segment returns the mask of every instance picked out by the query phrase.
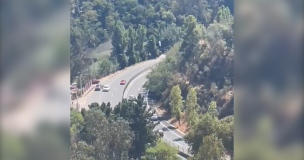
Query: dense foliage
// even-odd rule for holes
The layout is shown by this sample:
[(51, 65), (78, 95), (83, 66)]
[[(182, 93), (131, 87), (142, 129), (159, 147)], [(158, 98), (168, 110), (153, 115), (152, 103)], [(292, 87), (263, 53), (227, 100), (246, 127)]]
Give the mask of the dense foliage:
[(233, 22), (233, 17), (227, 7), (220, 7), (218, 13), (213, 22), (206, 27), (198, 22), (198, 20), (192, 15), (186, 17), (184, 23), (185, 33), (180, 47), (172, 47), (171, 49), (173, 53), (166, 54), (166, 60), (160, 63), (152, 72), (148, 77), (148, 82), (146, 85), (155, 96), (157, 98), (163, 102), (165, 107), (169, 110), (170, 96), (170, 92), (173, 86), (179, 85), (183, 99), (185, 99), (188, 92), (188, 88), (191, 87), (196, 91), (197, 97), (197, 103), (202, 113), (206, 112), (211, 101), (216, 101), (219, 107), (219, 110), (226, 107), (232, 107), (231, 103), (227, 103), (231, 100), (233, 83), (233, 57), (234, 53), (233, 38), (233, 30), (232, 26)]
[(152, 115), (143, 103), (143, 99), (138, 96), (138, 100), (130, 101), (124, 100), (112, 109), (109, 103), (100, 105), (96, 103), (89, 105), (89, 110), (83, 110), (80, 112), (71, 109), (71, 159), (75, 160), (80, 159), (103, 160), (103, 159), (112, 160), (118, 160), (131, 158), (136, 159), (146, 155), (152, 155), (151, 150), (156, 149), (156, 153), (161, 152), (167, 153), (173, 157), (175, 157), (177, 152), (174, 148), (170, 148), (169, 146), (157, 141), (157, 136), (153, 131), (155, 124), (148, 118)]
[[(199, 0), (195, 1), (183, 0), (90, 0), (71, 0), (71, 81), (77, 76), (85, 75), (88, 79), (107, 75), (115, 71), (143, 61), (157, 57), (166, 52), (166, 57), (147, 77), (148, 81), (144, 86), (150, 90), (149, 95), (162, 103), (164, 108), (174, 117), (180, 121), (184, 114), (186, 121), (189, 125), (189, 130), (185, 138), (191, 149), (194, 160), (205, 159), (220, 159), (224, 151), (233, 151), (233, 101), (233, 58), (234, 52), (233, 37), (233, 1), (213, 0)], [(152, 131), (155, 125), (148, 120), (149, 115), (140, 98), (135, 103), (125, 100), (113, 108), (108, 104), (91, 104), (89, 110), (80, 112), (72, 111), (71, 120), (71, 159), (127, 159), (131, 158), (138, 159), (177, 159), (175, 150), (160, 142)], [(99, 47), (105, 44), (109, 46), (106, 52)], [(120, 131), (122, 127), (124, 132), (116, 133)]]
[(222, 0), (204, 0), (192, 1), (170, 0), (119, 0), (115, 1), (109, 0), (71, 0), (71, 7), (70, 11), (71, 19), (71, 33), (70, 37), (71, 47), (71, 81), (77, 76), (83, 74), (87, 74), (91, 77), (96, 76), (88, 73), (87, 67), (100, 58), (88, 58), (91, 53), (102, 44), (109, 41), (112, 41), (112, 56), (111, 61), (117, 66), (116, 69), (120, 69), (138, 62), (155, 57), (167, 50), (185, 34), (186, 20), (187, 15), (193, 15), (199, 23), (209, 25), (214, 19), (218, 18), (218, 11), (223, 4), (231, 6), (232, 2), (225, 2)]

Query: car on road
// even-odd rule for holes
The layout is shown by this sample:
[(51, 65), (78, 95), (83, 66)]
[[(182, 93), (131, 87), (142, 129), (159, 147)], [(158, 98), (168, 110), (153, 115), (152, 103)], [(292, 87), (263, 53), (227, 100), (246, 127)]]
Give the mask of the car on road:
[(108, 85), (104, 85), (102, 89), (103, 92), (107, 92), (110, 91), (110, 86)]
[(128, 99), (129, 100), (136, 100), (136, 97), (134, 95), (130, 95)]
[(153, 114), (151, 118), (152, 121), (157, 121), (158, 120), (158, 116), (155, 114)]
[(120, 85), (125, 85), (126, 81), (127, 80), (121, 80), (120, 83)]
[(101, 89), (101, 87), (98, 83), (95, 87), (94, 91), (100, 91)]
[(99, 82), (99, 80), (95, 79), (93, 79), (92, 82), (92, 84), (98, 84)]
[(161, 130), (158, 130), (158, 134), (162, 137), (164, 136), (164, 134), (163, 130), (159, 129)]

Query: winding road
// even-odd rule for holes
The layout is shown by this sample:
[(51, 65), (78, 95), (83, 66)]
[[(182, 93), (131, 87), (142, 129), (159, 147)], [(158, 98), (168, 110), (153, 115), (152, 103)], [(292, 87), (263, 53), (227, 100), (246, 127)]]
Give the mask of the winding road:
[[(122, 100), (124, 88), (127, 86), (119, 84), (121, 80), (125, 80), (128, 82), (135, 76), (140, 72), (145, 69), (152, 66), (161, 61), (161, 59), (152, 60), (132, 66), (126, 69), (121, 71), (112, 77), (108, 79), (99, 81), (103, 85), (110, 85), (110, 92), (95, 91), (91, 91), (85, 98), (85, 105), (81, 105), (80, 108), (84, 108), (88, 109), (88, 105), (96, 102), (100, 104), (104, 102), (106, 103), (110, 102), (111, 106), (115, 106)], [(164, 133), (164, 141), (168, 143), (172, 146), (177, 147), (179, 151), (184, 153), (188, 153), (188, 148), (189, 148), (188, 144), (184, 141), (183, 136), (184, 136), (181, 132), (177, 131), (174, 127), (165, 120), (162, 120), (159, 125), (156, 126), (155, 130), (163, 129)], [(146, 89), (142, 85), (147, 81), (146, 76), (150, 72), (148, 71), (143, 73), (134, 79), (132, 81), (129, 85), (125, 92), (125, 96), (127, 97), (131, 95), (135, 95), (136, 96), (140, 93), (147, 93)], [(153, 106), (153, 103), (148, 99), (149, 106)]]

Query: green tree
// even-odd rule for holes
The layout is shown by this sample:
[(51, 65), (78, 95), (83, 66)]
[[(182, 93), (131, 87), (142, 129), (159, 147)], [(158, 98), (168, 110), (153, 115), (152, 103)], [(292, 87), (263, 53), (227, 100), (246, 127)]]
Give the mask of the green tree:
[(84, 127), (84, 120), (81, 113), (78, 111), (72, 108), (71, 107), (70, 114), (70, 127), (73, 127), (73, 125), (78, 132)]
[(147, 55), (144, 47), (144, 42), (146, 42), (146, 27), (142, 25), (139, 25), (137, 31), (136, 41), (135, 50), (139, 53), (141, 60), (141, 61), (145, 61), (147, 59)]
[(159, 51), (156, 45), (156, 39), (154, 35), (150, 35), (149, 38), (149, 40), (147, 46), (147, 50), (150, 55), (151, 53), (151, 58), (155, 58), (158, 57), (159, 53)]
[(155, 124), (152, 122), (147, 120), (151, 115), (148, 114), (147, 109), (145, 105), (143, 105), (143, 98), (139, 97), (138, 96), (138, 100), (132, 101), (123, 100), (123, 101), (114, 108), (114, 113), (116, 113), (116, 117), (120, 117), (129, 122), (129, 125), (135, 136), (134, 137), (132, 146), (130, 150), (129, 151), (129, 156), (135, 158), (140, 158), (142, 154), (144, 154), (146, 147), (145, 147), (148, 143), (153, 144), (157, 143), (156, 142), (156, 137), (154, 133), (153, 134), (153, 130), (157, 124)]
[(70, 159), (73, 160), (95, 160), (94, 156), (95, 154), (95, 150), (94, 146), (90, 145), (83, 141), (79, 141), (79, 142), (71, 140), (70, 155)]
[(95, 109), (90, 109), (84, 118), (85, 122), (86, 129), (85, 138), (87, 143), (92, 145), (95, 149), (96, 153), (94, 157), (97, 159), (104, 159), (119, 160), (128, 158), (128, 152), (132, 145), (132, 140), (134, 135), (130, 129), (128, 122), (120, 119), (113, 121), (109, 122), (104, 115), (101, 110)]
[(128, 65), (132, 65), (138, 62), (139, 62), (139, 58), (138, 54), (135, 50), (135, 44), (134, 46), (135, 42), (136, 34), (134, 29), (132, 28), (134, 27), (129, 27), (128, 31), (128, 35), (129, 39), (128, 46), (126, 54), (127, 57), (128, 55)]
[(124, 52), (126, 48), (128, 39), (126, 29), (125, 31), (124, 26), (122, 22), (121, 21), (117, 21), (116, 24), (113, 35), (112, 40), (113, 49), (113, 53), (112, 53), (115, 58), (116, 56), (117, 61), (119, 64), (121, 69), (125, 68), (128, 64), (128, 60), (127, 57)]
[(98, 62), (98, 74), (102, 76), (105, 76), (109, 74), (114, 71), (114, 67), (112, 63), (109, 59), (102, 59), (102, 60)]
[(234, 149), (234, 116), (227, 116), (220, 120), (218, 132), (218, 137), (223, 140), (222, 141), (225, 148), (226, 149), (229, 151), (233, 151)]
[(233, 22), (233, 16), (232, 16), (230, 11), (228, 7), (221, 5), (223, 6), (219, 7), (217, 14), (215, 18), (216, 22), (224, 24), (232, 24)]
[(193, 125), (198, 117), (197, 112), (198, 111), (197, 104), (197, 99), (196, 92), (194, 88), (190, 88), (188, 91), (187, 97), (186, 100), (186, 112), (185, 110), (186, 121), (191, 125)]
[(142, 160), (179, 160), (181, 159), (177, 156), (178, 152), (177, 149), (168, 145), (160, 140), (158, 142), (157, 140), (156, 146), (152, 147), (150, 147), (146, 150), (145, 154), (142, 158)]
[(180, 120), (181, 116), (181, 110), (183, 103), (182, 105), (182, 100), (181, 91), (179, 87), (179, 85), (174, 86), (171, 90), (170, 95), (170, 102), (169, 104), (171, 109), (171, 113), (175, 118), (176, 116), (176, 119)]
[(191, 152), (194, 154), (197, 154), (199, 149), (202, 144), (202, 142), (205, 137), (206, 136), (217, 133), (218, 125), (218, 120), (212, 117), (209, 113), (204, 113), (206, 114), (201, 115), (198, 122), (193, 125), (189, 130), (185, 137), (184, 137), (186, 142), (188, 143), (191, 148)]
[(152, 93), (153, 91), (157, 99), (162, 96), (162, 93), (168, 88), (167, 81), (169, 79), (170, 79), (177, 67), (179, 57), (177, 56), (176, 56), (179, 50), (180, 45), (181, 43), (179, 42), (177, 43), (175, 43), (166, 54), (166, 59), (158, 63), (158, 65), (154, 68), (152, 70), (151, 74), (148, 74), (147, 77), (148, 80), (144, 87), (149, 88)]
[(211, 101), (209, 105), (207, 113), (208, 112), (213, 118), (217, 117), (218, 113), (216, 108), (217, 108), (216, 102), (215, 101)]
[(192, 160), (221, 160), (221, 158), (223, 155), (224, 147), (221, 141), (215, 134), (213, 134), (205, 136), (201, 143), (202, 144), (199, 148), (198, 153), (194, 155), (194, 156), (189, 159)]

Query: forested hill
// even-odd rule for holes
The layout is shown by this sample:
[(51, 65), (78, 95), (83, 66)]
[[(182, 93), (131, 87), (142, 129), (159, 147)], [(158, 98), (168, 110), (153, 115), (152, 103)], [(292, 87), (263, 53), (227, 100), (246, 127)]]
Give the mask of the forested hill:
[[(85, 58), (88, 53), (93, 50), (101, 44), (110, 41), (112, 42), (113, 48), (111, 63), (113, 63), (112, 67), (106, 71), (97, 71), (97, 74), (104, 75), (100, 72), (108, 72), (113, 71), (143, 60), (154, 57), (168, 49), (184, 35), (185, 18), (189, 15), (193, 15), (197, 19), (197, 23), (203, 24), (206, 26), (213, 22), (218, 13), (219, 7), (223, 5), (230, 6), (230, 10), (233, 10), (233, 1), (213, 0), (200, 0), (196, 1), (188, 0), (71, 0), (71, 33), (70, 37), (71, 47), (71, 80), (76, 76), (82, 73), (84, 69), (91, 65), (92, 60)], [(146, 46), (141, 43), (150, 41)], [(117, 45), (122, 47), (117, 50)], [(159, 45), (158, 41), (161, 41), (161, 45)], [(125, 52), (129, 49), (129, 54)]]

